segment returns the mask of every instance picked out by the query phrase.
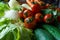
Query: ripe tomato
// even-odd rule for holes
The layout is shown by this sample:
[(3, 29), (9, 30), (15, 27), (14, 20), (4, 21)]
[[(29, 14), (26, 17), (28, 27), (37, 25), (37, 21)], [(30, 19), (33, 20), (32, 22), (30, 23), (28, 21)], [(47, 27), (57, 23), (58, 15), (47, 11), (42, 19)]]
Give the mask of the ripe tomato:
[(41, 9), (39, 4), (34, 4), (32, 8), (33, 15), (34, 14), (40, 12), (40, 8)]
[(58, 22), (60, 22), (60, 16), (57, 17)]
[(21, 11), (18, 12), (20, 18), (23, 18), (23, 12)]
[(23, 13), (24, 18), (26, 18), (30, 16), (32, 16), (32, 12), (29, 10), (25, 10)]
[(53, 19), (52, 14), (46, 14), (43, 19), (44, 22), (47, 23), (52, 23)]
[(40, 13), (36, 13), (35, 16), (36, 21), (38, 22), (42, 21), (43, 15)]
[(33, 17), (29, 17), (25, 19), (24, 22), (25, 27), (31, 29), (35, 28), (36, 22), (34, 18)]
[(56, 8), (57, 11), (60, 12), (60, 8)]

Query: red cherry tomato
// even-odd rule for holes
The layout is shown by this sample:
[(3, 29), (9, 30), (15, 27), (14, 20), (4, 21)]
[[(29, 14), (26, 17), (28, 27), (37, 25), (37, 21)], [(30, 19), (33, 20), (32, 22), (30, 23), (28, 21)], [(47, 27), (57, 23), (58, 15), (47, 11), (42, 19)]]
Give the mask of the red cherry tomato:
[(57, 11), (60, 12), (60, 8), (56, 8)]
[(18, 12), (20, 18), (23, 18), (23, 12), (21, 11)]
[(25, 10), (23, 13), (24, 18), (26, 18), (30, 16), (32, 16), (32, 12), (29, 10)]
[(36, 21), (38, 22), (42, 21), (43, 16), (42, 15), (41, 13), (36, 13), (35, 16)]
[(25, 19), (24, 22), (25, 27), (30, 29), (34, 29), (36, 24), (36, 22), (34, 18), (33, 17), (29, 17)]
[(53, 19), (52, 14), (46, 14), (44, 17), (43, 21), (46, 23), (52, 23)]
[(32, 10), (33, 14), (40, 12), (40, 8), (41, 9), (39, 4), (35, 4), (32, 6)]
[(57, 17), (58, 22), (60, 22), (60, 16)]

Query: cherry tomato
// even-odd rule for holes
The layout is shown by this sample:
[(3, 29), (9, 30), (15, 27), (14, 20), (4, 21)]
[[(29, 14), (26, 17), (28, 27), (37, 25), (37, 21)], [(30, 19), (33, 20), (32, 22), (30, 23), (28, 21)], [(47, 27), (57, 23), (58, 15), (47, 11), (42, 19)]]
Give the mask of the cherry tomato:
[(30, 29), (34, 29), (36, 24), (36, 22), (34, 18), (33, 17), (29, 17), (25, 19), (24, 22), (25, 27)]
[(34, 4), (32, 8), (33, 15), (34, 14), (40, 12), (40, 8), (41, 9), (39, 4)]
[(25, 10), (23, 13), (24, 18), (26, 18), (30, 16), (32, 16), (32, 12), (29, 10)]
[(58, 22), (60, 22), (60, 16), (57, 17)]
[(42, 21), (43, 16), (42, 15), (41, 13), (36, 13), (35, 16), (36, 21), (38, 22)]
[(60, 12), (60, 8), (56, 8), (57, 11)]
[(53, 21), (53, 19), (52, 14), (46, 14), (43, 19), (44, 22), (47, 23), (52, 23)]
[(23, 12), (21, 11), (18, 12), (20, 18), (23, 18)]

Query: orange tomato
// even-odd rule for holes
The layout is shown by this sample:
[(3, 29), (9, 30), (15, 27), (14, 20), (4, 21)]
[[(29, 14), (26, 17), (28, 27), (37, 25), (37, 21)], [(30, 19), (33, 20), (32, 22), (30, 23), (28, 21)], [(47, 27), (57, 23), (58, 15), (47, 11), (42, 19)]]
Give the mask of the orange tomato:
[(28, 10), (25, 10), (23, 13), (24, 18), (26, 18), (30, 16), (32, 16), (32, 11)]
[(36, 13), (35, 16), (36, 21), (38, 22), (42, 21), (43, 15), (40, 13)]
[(52, 23), (53, 21), (53, 19), (52, 14), (46, 14), (43, 19), (45, 23)]
[(33, 4), (35, 5), (31, 7), (32, 9), (33, 14), (40, 12), (41, 9), (39, 4)]
[(29, 17), (24, 20), (24, 24), (26, 28), (33, 29), (35, 28), (36, 23), (35, 19), (31, 16)]

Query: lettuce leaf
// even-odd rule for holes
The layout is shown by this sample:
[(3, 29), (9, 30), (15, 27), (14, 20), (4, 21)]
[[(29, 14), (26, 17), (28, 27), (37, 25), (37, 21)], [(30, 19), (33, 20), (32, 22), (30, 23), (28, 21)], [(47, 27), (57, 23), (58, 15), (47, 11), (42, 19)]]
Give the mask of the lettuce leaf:
[(8, 4), (6, 4), (2, 2), (0, 2), (0, 17), (4, 16), (4, 11), (9, 10), (9, 8)]
[(25, 29), (23, 25), (19, 25), (18, 23), (13, 24), (9, 22), (7, 25), (3, 24), (0, 28), (1, 28), (0, 31), (0, 40), (32, 40), (33, 35), (32, 30), (26, 28)]

